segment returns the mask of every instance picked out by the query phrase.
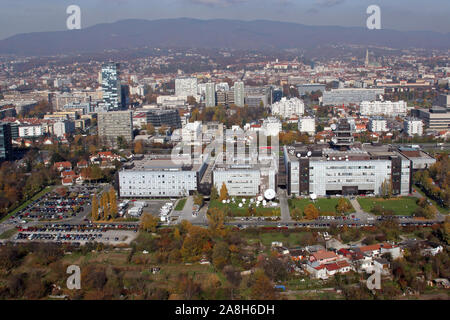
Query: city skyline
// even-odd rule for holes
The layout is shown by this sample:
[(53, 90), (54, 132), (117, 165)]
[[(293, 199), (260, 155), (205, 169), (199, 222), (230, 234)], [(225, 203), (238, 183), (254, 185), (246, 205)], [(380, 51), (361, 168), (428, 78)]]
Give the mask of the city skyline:
[(0, 40), (21, 33), (53, 31), (66, 30), (66, 8), (73, 3), (80, 6), (82, 14), (82, 28), (86, 28), (97, 24), (114, 22), (125, 19), (142, 19), (151, 20), (186, 17), (205, 20), (214, 19), (232, 19), (248, 21), (261, 19), (285, 22), (291, 22), (308, 25), (365, 27), (367, 17), (366, 10), (369, 5), (375, 4), (381, 7), (382, 28), (404, 31), (435, 31), (443, 33), (450, 33), (450, 22), (447, 17), (450, 12), (450, 2), (443, 0), (435, 0), (425, 3), (416, 0), (410, 1), (400, 0), (393, 4), (386, 0), (380, 0), (375, 3), (368, 0), (361, 1), (347, 0), (238, 0), (170, 0), (159, 3), (155, 1), (129, 0), (116, 0), (107, 2), (103, 0), (90, 1), (80, 0), (75, 3), (71, 1), (59, 1), (57, 5), (51, 0), (40, 1), (39, 4), (26, 0), (20, 2), (5, 0), (0, 13)]

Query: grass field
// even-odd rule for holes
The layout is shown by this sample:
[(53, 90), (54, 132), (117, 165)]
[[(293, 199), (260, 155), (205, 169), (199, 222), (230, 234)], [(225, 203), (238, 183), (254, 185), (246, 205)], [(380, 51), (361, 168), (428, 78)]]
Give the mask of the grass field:
[(2, 222), (6, 220), (11, 216), (17, 212), (21, 210), (27, 206), (33, 201), (37, 200), (38, 199), (44, 195), (52, 190), (52, 187), (47, 187), (35, 195), (29, 200), (25, 202), (18, 207), (7, 215), (0, 219), (0, 222)]
[(0, 235), (0, 239), (4, 240), (7, 239), (11, 238), (12, 236), (18, 232), (19, 231), (15, 228), (11, 228), (13, 229), (10, 229), (6, 231), (1, 234)]
[(406, 197), (386, 199), (382, 198), (364, 198), (360, 197), (357, 199), (362, 209), (366, 212), (371, 212), (371, 211), (375, 205), (380, 205), (384, 209), (392, 210), (395, 215), (412, 215), (418, 207), (417, 203), (416, 205), (417, 198), (413, 197)]
[[(245, 205), (241, 208), (237, 204), (241, 202), (241, 198), (236, 198), (236, 203), (224, 204), (218, 200), (214, 200), (210, 202), (209, 207), (212, 208), (216, 208), (223, 209), (228, 208), (231, 212), (231, 216), (248, 216), (247, 210), (249, 206)], [(281, 214), (279, 207), (268, 208), (256, 207), (256, 212), (255, 216), (280, 216)]]
[(174, 210), (177, 211), (181, 211), (183, 210), (187, 200), (186, 198), (179, 200)]
[[(320, 198), (314, 201), (307, 199), (288, 199), (290, 209), (298, 208), (303, 212), (304, 208), (311, 203), (319, 210), (321, 214), (327, 213), (336, 213), (336, 207), (340, 198)], [(349, 203), (352, 208), (348, 213), (355, 212), (355, 211), (348, 199), (344, 199)]]

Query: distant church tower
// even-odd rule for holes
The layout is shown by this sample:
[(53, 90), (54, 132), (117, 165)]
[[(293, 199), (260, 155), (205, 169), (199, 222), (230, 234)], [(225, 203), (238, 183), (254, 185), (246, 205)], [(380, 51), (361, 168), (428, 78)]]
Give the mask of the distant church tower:
[(369, 59), (369, 52), (367, 48), (366, 52), (365, 65), (367, 67), (369, 67), (370, 62)]

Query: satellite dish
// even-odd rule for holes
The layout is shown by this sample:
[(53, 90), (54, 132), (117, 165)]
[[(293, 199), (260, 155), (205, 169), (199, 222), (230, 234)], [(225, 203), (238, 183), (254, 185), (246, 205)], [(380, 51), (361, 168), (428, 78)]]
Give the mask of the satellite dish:
[(311, 157), (312, 153), (311, 151), (308, 151), (307, 154), (308, 157)]
[(301, 158), (301, 153), (297, 153), (296, 156), (297, 158)]
[(222, 200), (222, 202), (224, 205), (227, 201), (226, 200)]
[(311, 201), (312, 200), (316, 200), (317, 199), (317, 195), (315, 194), (310, 194)]
[(263, 200), (263, 196), (258, 196), (257, 200), (259, 201), (257, 202), (261, 202)]
[(334, 122), (331, 126), (331, 128), (333, 131), (337, 129), (336, 123), (335, 125)]
[(242, 200), (242, 203), (245, 203), (246, 201), (246, 199), (244, 197)]
[(275, 198), (276, 194), (276, 192), (272, 189), (267, 189), (264, 194), (264, 196), (267, 200), (271, 200)]
[(240, 202), (238, 206), (241, 208), (243, 206), (242, 202), (241, 204)]

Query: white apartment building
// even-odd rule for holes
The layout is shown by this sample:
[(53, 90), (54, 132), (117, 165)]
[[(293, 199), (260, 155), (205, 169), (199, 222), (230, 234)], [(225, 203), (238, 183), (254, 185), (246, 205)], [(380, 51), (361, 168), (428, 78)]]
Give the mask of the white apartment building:
[(263, 123), (261, 127), (262, 130), (266, 136), (278, 136), (278, 135), (282, 130), (282, 125), (281, 121), (277, 118), (273, 117), (269, 117), (265, 119), (264, 119)]
[(202, 142), (202, 122), (200, 121), (196, 121), (192, 123), (187, 123), (182, 129), (182, 141), (183, 143), (192, 144), (201, 144)]
[(239, 107), (244, 107), (245, 100), (245, 93), (244, 82), (235, 82), (234, 85), (234, 104)]
[(299, 116), (303, 115), (304, 111), (304, 103), (301, 99), (295, 98), (295, 97), (288, 100), (285, 96), (281, 100), (271, 105), (271, 111), (273, 115), (278, 115), (284, 118), (290, 118), (293, 116)]
[(23, 138), (34, 137), (38, 137), (43, 135), (44, 134), (43, 129), (41, 125), (28, 125), (26, 126), (20, 126), (18, 127), (19, 137)]
[(57, 136), (58, 137), (64, 137), (65, 134), (69, 134), (75, 132), (75, 124), (74, 122), (69, 120), (64, 120), (66, 121), (59, 121), (54, 123), (53, 126), (53, 134)]
[(387, 127), (387, 122), (384, 118), (378, 117), (374, 117), (369, 120), (369, 124), (368, 129), (372, 132), (385, 132), (389, 131)]
[(298, 123), (298, 128), (299, 132), (304, 133), (306, 133), (310, 135), (314, 135), (316, 131), (315, 118), (313, 117), (300, 117)]
[(390, 116), (394, 117), (400, 115), (407, 115), (407, 103), (404, 101), (399, 101), (395, 102), (389, 101), (373, 101), (371, 102), (367, 101), (363, 101), (360, 105), (360, 114), (369, 116), (380, 115)]
[(415, 118), (413, 118), (409, 117), (411, 118), (406, 118), (404, 121), (404, 131), (410, 136), (419, 135), (417, 136), (422, 136), (423, 134), (423, 124), (422, 120)]
[(205, 106), (208, 107), (213, 107), (216, 105), (215, 88), (215, 84), (213, 83), (206, 83), (205, 92)]
[(175, 95), (179, 97), (186, 97), (191, 96), (196, 97), (197, 95), (197, 78), (179, 78), (175, 80)]

